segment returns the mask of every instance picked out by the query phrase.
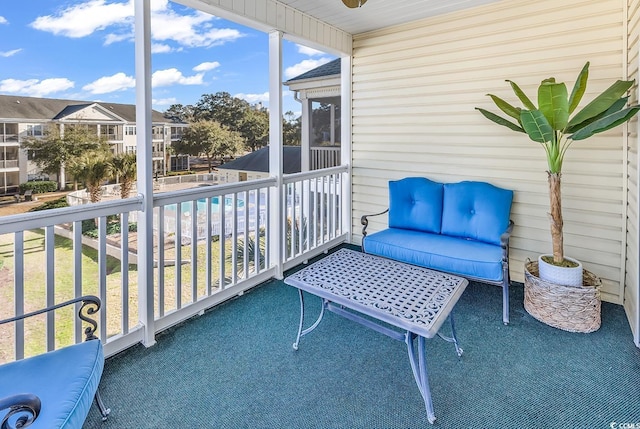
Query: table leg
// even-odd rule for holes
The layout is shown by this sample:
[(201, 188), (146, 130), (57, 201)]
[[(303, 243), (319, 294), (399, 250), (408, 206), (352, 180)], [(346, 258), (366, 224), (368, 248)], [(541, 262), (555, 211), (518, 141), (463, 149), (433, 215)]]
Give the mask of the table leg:
[(464, 351), (459, 345), (457, 338), (453, 313), (453, 310), (448, 317), (450, 322), (451, 332), (452, 337), (448, 337), (438, 332), (438, 336), (444, 340), (450, 342), (454, 343), (455, 348), (458, 356), (461, 357)]
[[(406, 332), (405, 341), (408, 348), (408, 352), (412, 370), (417, 384), (424, 401), (429, 423), (434, 424), (436, 420), (429, 386), (426, 359), (426, 349), (425, 338), (410, 332)], [(414, 349), (414, 339), (417, 335), (418, 341), (418, 353), (417, 360)]]
[(300, 302), (300, 318), (297, 337), (295, 342), (293, 344), (293, 349), (297, 351), (301, 337), (309, 333), (317, 327), (321, 321), (323, 317), (326, 305), (325, 301), (323, 298), (320, 313), (316, 321), (307, 329), (303, 329), (304, 319), (304, 304), (303, 291), (300, 289), (298, 289)]

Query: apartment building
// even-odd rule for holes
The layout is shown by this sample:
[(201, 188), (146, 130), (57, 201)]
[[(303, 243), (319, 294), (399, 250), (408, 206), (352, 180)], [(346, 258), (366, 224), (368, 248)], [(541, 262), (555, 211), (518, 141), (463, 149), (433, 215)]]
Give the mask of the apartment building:
[[(21, 149), (21, 143), (27, 138), (38, 138), (43, 137), (47, 128), (53, 125), (63, 130), (66, 125), (83, 124), (99, 136), (105, 137), (115, 154), (125, 152), (136, 152), (136, 134), (135, 105), (85, 101), (0, 95), (0, 194), (15, 193), (19, 184), (30, 180), (57, 179), (42, 173), (34, 163), (29, 160), (26, 151)], [(152, 117), (153, 173), (164, 174), (168, 171), (188, 169), (188, 156), (171, 154), (168, 149), (173, 141), (179, 140), (188, 124), (171, 118), (165, 118), (162, 113), (153, 110)]]

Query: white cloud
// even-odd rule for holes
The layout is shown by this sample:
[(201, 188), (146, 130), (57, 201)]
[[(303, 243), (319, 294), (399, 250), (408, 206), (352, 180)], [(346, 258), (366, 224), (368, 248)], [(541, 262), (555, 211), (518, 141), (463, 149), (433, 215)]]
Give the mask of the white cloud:
[(107, 46), (111, 45), (111, 44), (119, 42), (128, 40), (133, 41), (134, 37), (133, 33), (126, 33), (118, 34), (110, 33), (105, 37), (104, 41), (104, 45)]
[(13, 49), (15, 50), (7, 51), (0, 51), (0, 57), (9, 57), (14, 55), (22, 51), (22, 49)]
[(234, 96), (234, 97), (242, 99), (250, 103), (250, 104), (254, 104), (258, 102), (268, 102), (269, 100), (269, 92), (263, 92), (265, 93), (257, 94), (253, 94), (239, 93), (235, 95)]
[(325, 55), (325, 53), (321, 51), (302, 45), (298, 44), (296, 44), (296, 45), (298, 49), (298, 53), (305, 55), (312, 56), (318, 56)]
[[(33, 28), (59, 35), (78, 38), (88, 36), (98, 31), (109, 29), (109, 33), (105, 37), (105, 45), (127, 40), (133, 40), (133, 21), (134, 15), (133, 0), (107, 3), (107, 0), (89, 0), (69, 6), (52, 15), (40, 16), (30, 24)], [(185, 47), (208, 47), (220, 45), (237, 39), (243, 36), (238, 30), (227, 28), (214, 28), (211, 23), (216, 17), (206, 13), (198, 11), (191, 14), (180, 15), (174, 11), (167, 0), (151, 0), (151, 24), (152, 40), (158, 42), (164, 42), (171, 41)]]
[(286, 68), (285, 73), (285, 78), (290, 79), (324, 64), (332, 60), (329, 58), (324, 57), (319, 59), (308, 59), (304, 60), (299, 63), (292, 66)]
[(75, 83), (66, 78), (50, 78), (45, 80), (31, 79), (27, 80), (7, 79), (0, 81), (0, 92), (12, 93), (40, 97), (54, 93), (64, 91), (74, 87)]
[(93, 94), (102, 94), (125, 90), (135, 86), (135, 78), (128, 76), (122, 71), (111, 76), (102, 77), (89, 84), (85, 85), (82, 89)]
[(154, 53), (168, 53), (173, 51), (173, 49), (169, 45), (157, 43), (153, 43), (151, 46), (151, 52)]
[(219, 67), (220, 63), (216, 61), (212, 62), (204, 62), (198, 65), (193, 68), (193, 71), (199, 72), (203, 72), (212, 70)]
[(198, 85), (203, 83), (203, 79), (204, 73), (199, 73), (192, 76), (184, 76), (177, 68), (171, 68), (169, 69), (156, 71), (152, 75), (152, 86), (154, 87), (169, 86), (178, 84), (183, 85)]
[(130, 21), (133, 16), (133, 2), (117, 3), (108, 3), (104, 0), (91, 0), (86, 2), (72, 5), (54, 15), (41, 16), (31, 23), (32, 28), (56, 34), (74, 38), (85, 37), (99, 30), (102, 30), (112, 25), (121, 25)]
[(2, 16), (0, 16), (0, 24), (8, 24), (8, 21)]
[(155, 106), (169, 106), (173, 104), (177, 104), (178, 102), (177, 98), (173, 97), (169, 97), (171, 98), (157, 99), (153, 99), (151, 103)]

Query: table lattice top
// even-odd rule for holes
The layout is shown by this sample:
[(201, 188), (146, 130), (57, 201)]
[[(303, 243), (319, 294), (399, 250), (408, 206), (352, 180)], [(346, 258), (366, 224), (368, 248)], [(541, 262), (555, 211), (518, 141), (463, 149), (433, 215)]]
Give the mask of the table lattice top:
[(354, 309), (401, 328), (430, 338), (434, 336), (442, 323), (455, 304), (467, 285), (467, 280), (456, 276), (380, 257), (346, 249), (342, 249), (329, 255), (285, 279), (286, 283), (341, 305)]

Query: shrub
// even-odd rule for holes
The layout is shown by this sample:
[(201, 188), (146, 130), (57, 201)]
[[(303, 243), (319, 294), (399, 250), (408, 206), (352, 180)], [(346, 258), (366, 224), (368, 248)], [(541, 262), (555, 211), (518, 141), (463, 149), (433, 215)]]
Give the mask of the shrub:
[(57, 189), (57, 183), (54, 181), (32, 181), (30, 182), (26, 182), (19, 185), (20, 192), (23, 193), (28, 190), (31, 190), (35, 194), (50, 192), (55, 192)]
[[(98, 229), (93, 219), (87, 219), (82, 222), (82, 234), (95, 239), (99, 238), (98, 237)], [(121, 232), (120, 223), (117, 219), (117, 215), (115, 220), (111, 219), (107, 224), (107, 229), (106, 234), (109, 235), (116, 234)], [(137, 232), (137, 223), (129, 223), (128, 228), (129, 232)]]
[(68, 207), (68, 204), (66, 200), (66, 197), (62, 197), (55, 200), (50, 201), (42, 204), (29, 210), (31, 212), (53, 209), (57, 208)]
[(194, 171), (186, 170), (184, 171), (168, 171), (166, 174), (167, 177), (171, 176), (175, 176), (190, 175), (195, 174)]

